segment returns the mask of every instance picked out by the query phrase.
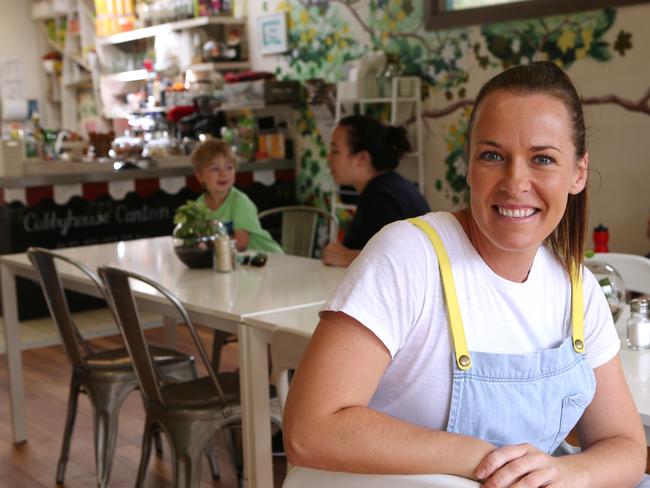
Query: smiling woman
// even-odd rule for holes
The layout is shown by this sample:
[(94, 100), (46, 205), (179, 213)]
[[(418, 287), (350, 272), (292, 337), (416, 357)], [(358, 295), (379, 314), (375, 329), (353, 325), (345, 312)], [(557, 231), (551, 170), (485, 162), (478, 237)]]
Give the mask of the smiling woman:
[[(619, 341), (605, 297), (593, 275), (581, 265), (586, 219), (587, 154), (582, 110), (577, 92), (566, 74), (553, 63), (539, 62), (506, 70), (482, 86), (470, 121), (468, 139), (470, 207), (454, 214), (440, 212), (388, 225), (372, 238), (354, 262), (338, 289), (322, 308), (320, 322), (296, 372), (285, 409), (284, 435), (287, 453), (292, 464), (331, 470), (361, 473), (445, 473), (480, 480), (483, 487), (636, 487), (645, 467), (645, 439), (636, 408), (625, 383), (618, 356)], [(583, 452), (561, 457), (552, 455), (573, 426), (577, 427)]]

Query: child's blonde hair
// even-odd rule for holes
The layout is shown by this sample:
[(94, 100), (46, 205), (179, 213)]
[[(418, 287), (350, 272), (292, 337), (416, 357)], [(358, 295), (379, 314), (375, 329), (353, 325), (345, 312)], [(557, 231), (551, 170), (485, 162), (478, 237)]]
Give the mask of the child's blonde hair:
[(191, 160), (194, 167), (195, 171), (200, 172), (213, 161), (215, 157), (219, 156), (223, 157), (237, 167), (237, 162), (228, 143), (220, 139), (208, 139), (197, 147), (191, 154)]

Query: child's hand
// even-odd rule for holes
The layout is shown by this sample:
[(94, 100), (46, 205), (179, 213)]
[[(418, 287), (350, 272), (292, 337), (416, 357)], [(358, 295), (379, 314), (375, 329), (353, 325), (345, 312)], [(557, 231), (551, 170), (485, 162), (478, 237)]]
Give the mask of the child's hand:
[(250, 234), (244, 230), (234, 230), (233, 235), (237, 242), (237, 251), (241, 252), (245, 251), (248, 247), (250, 238)]

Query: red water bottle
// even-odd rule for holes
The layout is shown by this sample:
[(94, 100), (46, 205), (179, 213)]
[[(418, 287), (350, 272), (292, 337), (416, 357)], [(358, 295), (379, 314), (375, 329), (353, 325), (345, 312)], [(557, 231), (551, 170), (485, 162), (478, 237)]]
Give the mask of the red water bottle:
[(607, 228), (600, 223), (594, 230), (593, 234), (594, 252), (609, 252), (608, 245), (609, 236)]

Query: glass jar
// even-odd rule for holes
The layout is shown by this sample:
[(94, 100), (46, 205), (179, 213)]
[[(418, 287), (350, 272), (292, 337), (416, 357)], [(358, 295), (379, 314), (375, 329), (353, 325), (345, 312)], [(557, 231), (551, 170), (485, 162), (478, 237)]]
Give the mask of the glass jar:
[(627, 344), (628, 348), (635, 350), (650, 348), (650, 318), (649, 314), (650, 306), (650, 299), (646, 298), (635, 299), (630, 301), (630, 311), (631, 315), (627, 323)]
[(172, 240), (174, 251), (178, 258), (186, 265), (190, 268), (210, 268), (213, 264), (213, 258), (215, 235), (215, 231), (205, 229), (198, 232), (186, 223), (178, 223), (174, 229), (172, 236)]
[(626, 290), (624, 282), (621, 276), (615, 268), (604, 262), (593, 259), (585, 260), (585, 265), (594, 275), (607, 299), (614, 322), (616, 322), (620, 316), (625, 305)]

